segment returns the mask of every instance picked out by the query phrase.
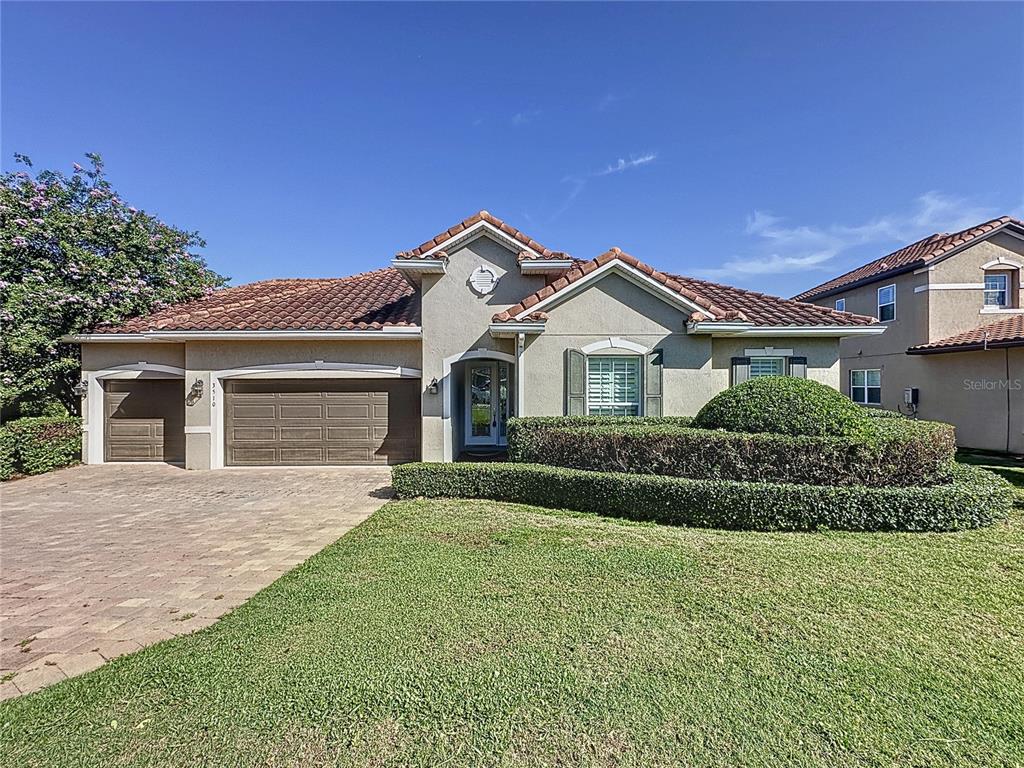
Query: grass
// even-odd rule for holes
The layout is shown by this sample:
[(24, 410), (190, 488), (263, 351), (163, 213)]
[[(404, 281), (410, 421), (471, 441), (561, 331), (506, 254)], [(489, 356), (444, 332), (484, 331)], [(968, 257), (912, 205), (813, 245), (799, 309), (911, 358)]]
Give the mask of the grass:
[(5, 765), (219, 765), (497, 766), (1020, 766), (1024, 761), (1024, 515), (989, 529), (953, 534), (773, 534), (676, 529), (484, 501), (395, 502), (210, 628), (127, 656), (89, 674), (0, 706)]

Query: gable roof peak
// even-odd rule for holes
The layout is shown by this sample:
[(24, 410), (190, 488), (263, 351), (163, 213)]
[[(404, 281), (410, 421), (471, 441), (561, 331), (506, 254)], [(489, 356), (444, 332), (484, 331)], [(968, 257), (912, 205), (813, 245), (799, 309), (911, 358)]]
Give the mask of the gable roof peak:
[(526, 253), (526, 258), (563, 258), (564, 254), (547, 248), (526, 234), (486, 210), (482, 209), (413, 249), (396, 254), (396, 259), (437, 259), (443, 245), (471, 229), (483, 223), (496, 230), (509, 240), (523, 247), (518, 252), (523, 259), (522, 253)]

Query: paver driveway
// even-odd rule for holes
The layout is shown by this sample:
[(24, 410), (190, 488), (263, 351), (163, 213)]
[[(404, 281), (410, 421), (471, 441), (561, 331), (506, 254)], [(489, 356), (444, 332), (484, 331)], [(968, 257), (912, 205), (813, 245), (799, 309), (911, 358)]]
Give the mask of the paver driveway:
[(274, 469), (238, 469), (191, 472), (164, 465), (110, 465), (78, 467), (0, 485), (0, 699), (15, 696), (97, 667), (111, 658), (207, 625), (365, 519), (383, 503), (388, 494), (389, 472), (387, 467)]

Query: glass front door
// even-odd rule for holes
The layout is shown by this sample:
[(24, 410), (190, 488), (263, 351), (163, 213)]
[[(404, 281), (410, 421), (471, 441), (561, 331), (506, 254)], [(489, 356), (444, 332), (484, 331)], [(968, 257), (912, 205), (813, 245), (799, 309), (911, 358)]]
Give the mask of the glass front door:
[(503, 362), (491, 361), (466, 363), (466, 408), (465, 441), (466, 445), (504, 445), (506, 424), (509, 413), (508, 409), (509, 393), (509, 365)]

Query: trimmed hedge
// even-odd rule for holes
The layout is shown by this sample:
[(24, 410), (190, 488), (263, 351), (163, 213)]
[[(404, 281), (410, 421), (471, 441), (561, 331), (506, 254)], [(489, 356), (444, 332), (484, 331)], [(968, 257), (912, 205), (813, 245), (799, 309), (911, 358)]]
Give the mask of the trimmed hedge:
[(521, 457), (533, 453), (532, 442), (536, 434), (559, 428), (584, 428), (634, 426), (653, 426), (686, 427), (692, 424), (693, 418), (686, 416), (654, 417), (612, 416), (543, 416), (541, 417), (514, 417), (509, 420), (507, 426), (508, 453), (510, 460), (518, 462), (529, 462), (535, 460)]
[(80, 460), (82, 440), (80, 418), (63, 416), (25, 417), (0, 426), (0, 480), (6, 480), (18, 474), (33, 475), (40, 474), (75, 464)]
[(824, 485), (866, 485), (871, 487), (929, 485), (946, 482), (956, 449), (954, 427), (946, 424), (905, 419), (880, 419), (870, 424), (870, 437), (859, 439), (728, 432), (655, 424), (609, 425), (563, 428), (538, 428), (509, 431), (509, 456), (514, 462), (543, 464), (594, 471), (608, 471), (685, 477), (695, 479), (720, 479)]
[(950, 484), (925, 488), (869, 488), (861, 486), (838, 487), (693, 479), (619, 473), (594, 472), (530, 464), (494, 463), (411, 463), (392, 468), (392, 484), (399, 498), (432, 497), (482, 498), (580, 511), (664, 524), (733, 529), (801, 531), (827, 528), (854, 531), (951, 531), (987, 526), (1007, 516), (1014, 499), (1014, 488), (1005, 480), (980, 468), (961, 465), (952, 467)]
[(714, 397), (699, 411), (693, 422), (693, 426), (706, 429), (723, 429), (734, 432), (819, 436), (856, 437), (863, 435), (867, 429), (868, 420), (861, 408), (837, 390), (814, 380), (783, 376), (769, 376), (752, 379), (725, 390)]

